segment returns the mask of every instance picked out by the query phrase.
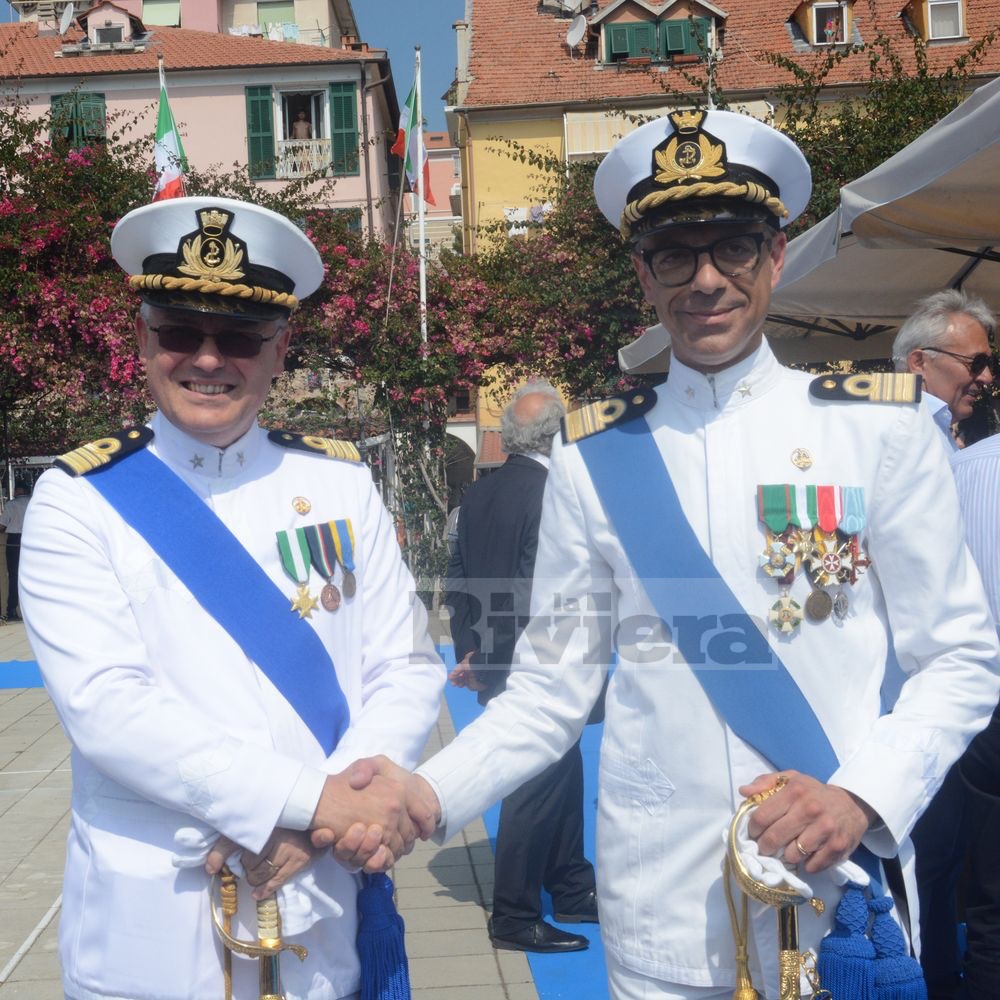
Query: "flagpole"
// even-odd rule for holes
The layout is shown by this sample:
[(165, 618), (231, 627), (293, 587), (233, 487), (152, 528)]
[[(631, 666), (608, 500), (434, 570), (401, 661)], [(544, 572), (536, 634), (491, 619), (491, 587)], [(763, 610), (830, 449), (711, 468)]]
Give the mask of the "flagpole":
[(415, 45), (416, 103), (417, 152), (416, 160), (418, 215), (420, 318), (420, 328), (422, 343), (427, 344), (427, 309), (425, 231), (425, 199), (423, 162), (425, 154), (423, 136), (423, 125), (421, 79), (421, 48)]

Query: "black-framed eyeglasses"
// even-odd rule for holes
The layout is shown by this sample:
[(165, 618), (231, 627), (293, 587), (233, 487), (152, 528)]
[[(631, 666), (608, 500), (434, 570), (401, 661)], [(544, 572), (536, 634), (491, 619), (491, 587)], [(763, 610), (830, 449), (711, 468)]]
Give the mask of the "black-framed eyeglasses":
[(244, 359), (256, 357), (260, 354), (263, 344), (276, 338), (280, 330), (269, 336), (232, 330), (225, 330), (214, 333), (206, 333), (196, 328), (177, 324), (164, 324), (159, 326), (147, 326), (157, 335), (160, 345), (164, 350), (187, 354), (192, 354), (198, 351), (206, 338), (211, 338), (222, 355), (229, 358)]
[(934, 347), (922, 347), (921, 350), (944, 354), (962, 362), (967, 368), (971, 377), (976, 377), (989, 367), (991, 374), (996, 374), (997, 368), (997, 360), (995, 356), (986, 352), (980, 352), (972, 356), (965, 355)]
[(699, 260), (703, 254), (708, 254), (715, 268), (726, 277), (738, 277), (752, 272), (758, 265), (761, 259), (761, 249), (765, 244), (770, 246), (771, 235), (757, 232), (726, 236), (705, 245), (684, 245), (662, 246), (640, 251), (642, 258), (655, 281), (665, 287), (678, 287), (691, 281), (697, 272)]

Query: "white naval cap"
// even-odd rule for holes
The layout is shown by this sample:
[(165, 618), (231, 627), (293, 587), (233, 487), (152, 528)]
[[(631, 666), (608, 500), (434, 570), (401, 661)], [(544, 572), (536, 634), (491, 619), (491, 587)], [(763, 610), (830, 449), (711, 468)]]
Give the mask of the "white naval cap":
[(604, 216), (628, 239), (636, 239), (672, 225), (758, 219), (779, 227), (793, 220), (806, 207), (811, 191), (811, 170), (801, 151), (786, 135), (748, 115), (714, 111), (680, 111), (646, 124), (619, 140), (598, 167), (594, 180), (595, 198)]
[(158, 201), (131, 211), (118, 222), (111, 236), (111, 250), (116, 261), (129, 275), (129, 281), (145, 301), (160, 307), (233, 316), (249, 320), (269, 320), (289, 315), (303, 298), (313, 293), (322, 282), (324, 271), (319, 253), (304, 232), (282, 215), (253, 204), (228, 198), (206, 197), (184, 197)]

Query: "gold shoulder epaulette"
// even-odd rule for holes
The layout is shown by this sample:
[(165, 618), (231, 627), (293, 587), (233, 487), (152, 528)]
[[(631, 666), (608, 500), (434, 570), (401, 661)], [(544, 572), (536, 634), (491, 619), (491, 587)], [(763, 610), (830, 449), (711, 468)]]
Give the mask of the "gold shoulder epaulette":
[(361, 456), (356, 446), (352, 443), (346, 441), (313, 435), (304, 435), (292, 432), (279, 430), (271, 430), (268, 435), (269, 440), (282, 447), (323, 455), (330, 458), (357, 463), (361, 463)]
[(562, 422), (562, 442), (569, 444), (645, 414), (656, 402), (656, 392), (649, 388), (642, 388), (592, 403), (566, 414)]
[(148, 427), (133, 427), (83, 445), (59, 457), (53, 464), (73, 477), (84, 475), (115, 462), (146, 447), (155, 435)]
[(810, 382), (810, 394), (818, 399), (833, 401), (865, 401), (879, 403), (917, 403), (921, 397), (922, 377), (909, 373), (860, 373), (847, 375), (835, 374), (821, 376)]

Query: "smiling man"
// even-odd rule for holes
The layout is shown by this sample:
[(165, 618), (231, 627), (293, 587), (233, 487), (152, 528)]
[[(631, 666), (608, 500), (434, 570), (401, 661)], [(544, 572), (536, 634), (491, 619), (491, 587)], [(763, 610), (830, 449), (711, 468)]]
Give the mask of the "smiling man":
[(995, 332), (995, 321), (989, 308), (982, 300), (956, 289), (948, 289), (931, 294), (918, 302), (914, 311), (901, 327), (893, 344), (893, 360), (897, 371), (908, 371), (922, 376), (926, 404), (951, 450), (958, 450), (952, 428), (953, 424), (970, 416), (974, 405), (986, 386), (992, 383), (996, 363), (991, 342)]
[[(725, 902), (722, 835), (745, 795), (769, 793), (750, 818), (747, 850), (795, 867), (828, 906), (822, 917), (801, 906), (799, 947), (814, 952), (832, 923), (844, 873), (840, 865), (862, 842), (870, 851), (861, 859), (881, 878), (877, 858), (898, 857), (912, 889), (909, 830), (949, 767), (989, 717), (998, 694), (997, 641), (979, 578), (964, 546), (954, 484), (913, 376), (814, 377), (780, 367), (763, 338), (763, 322), (785, 259), (784, 225), (804, 209), (810, 194), (810, 168), (789, 138), (745, 115), (682, 111), (640, 127), (615, 145), (596, 172), (595, 191), (599, 208), (624, 237), (641, 289), (673, 341), (669, 379), (570, 412), (553, 455), (543, 503), (529, 623), (519, 641), (506, 690), (455, 741), (420, 767), (408, 790), (421, 811), (439, 813), (437, 836), (450, 836), (482, 809), (561, 756), (576, 739), (601, 688), (612, 635), (618, 662), (608, 687), (600, 766), (596, 865), (599, 909), (612, 1000), (705, 1000), (730, 996), (745, 971), (737, 963), (741, 937), (759, 990), (776, 998), (782, 973), (774, 911), (753, 902), (745, 922)], [(883, 715), (879, 689), (892, 652), (909, 677), (891, 715)]]
[[(231, 857), (243, 864), (233, 936), (257, 941), (256, 900), (278, 893), (286, 938), (309, 951), (303, 962), (289, 956), (280, 963), (287, 1000), (328, 1000), (357, 996), (362, 974), (356, 947), (358, 864), (383, 867), (412, 844), (414, 834), (397, 785), (383, 777), (358, 790), (371, 775), (351, 762), (378, 753), (412, 766), (435, 719), (444, 676), (386, 511), (355, 448), (342, 442), (261, 429), (256, 418), (289, 348), (291, 313), (323, 281), (323, 262), (305, 234), (285, 218), (256, 206), (226, 199), (182, 198), (142, 207), (118, 222), (111, 250), (142, 300), (135, 328), (155, 413), (149, 423), (71, 451), (40, 479), (24, 534), (22, 601), (31, 643), (72, 748), (73, 797), (60, 930), (63, 984), (70, 1000), (218, 1000), (227, 994), (226, 957), (213, 926), (211, 879)], [(257, 963), (239, 957), (231, 966), (232, 998), (254, 1000), (260, 995)], [(307, 831), (317, 825), (337, 833), (336, 855), (312, 848)]]

